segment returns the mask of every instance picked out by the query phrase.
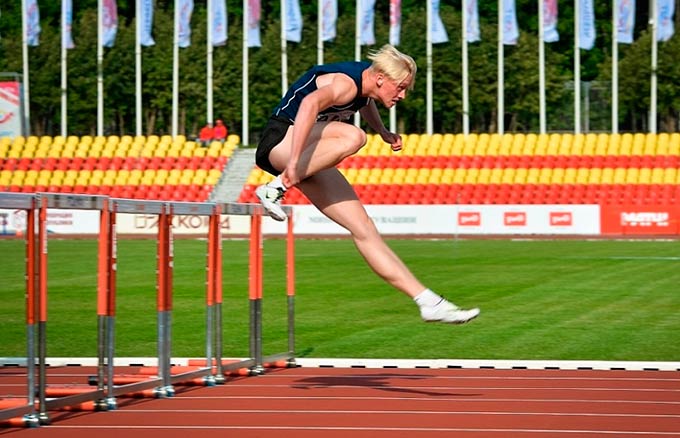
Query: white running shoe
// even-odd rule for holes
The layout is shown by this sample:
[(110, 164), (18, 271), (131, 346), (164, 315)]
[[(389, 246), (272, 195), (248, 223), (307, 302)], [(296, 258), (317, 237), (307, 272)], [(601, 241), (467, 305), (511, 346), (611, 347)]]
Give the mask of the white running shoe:
[(282, 188), (275, 188), (265, 184), (258, 187), (255, 192), (263, 207), (272, 218), (278, 221), (284, 221), (287, 216), (280, 205), (285, 192)]
[(439, 322), (453, 324), (461, 324), (466, 323), (474, 319), (480, 314), (480, 310), (477, 308), (467, 310), (459, 308), (443, 298), (441, 302), (434, 306), (425, 306), (421, 307), (421, 317), (426, 322)]

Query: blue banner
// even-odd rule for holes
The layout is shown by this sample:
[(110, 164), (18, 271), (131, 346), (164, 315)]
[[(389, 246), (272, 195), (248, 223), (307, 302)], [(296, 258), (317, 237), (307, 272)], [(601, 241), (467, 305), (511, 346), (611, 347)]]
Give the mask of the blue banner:
[(179, 15), (177, 24), (178, 28), (178, 47), (185, 48), (190, 46), (191, 42), (190, 38), (191, 34), (190, 22), (194, 4), (192, 0), (178, 0)]
[(559, 41), (559, 35), (557, 30), (558, 12), (558, 5), (557, 0), (543, 0), (543, 38), (544, 42), (550, 43)]
[(301, 34), (303, 25), (299, 2), (298, 0), (286, 0), (286, 40), (298, 43), (301, 42)]
[(62, 34), (61, 32), (62, 40), (62, 49), (71, 49), (75, 47), (73, 42), (71, 30), (72, 30), (72, 0), (62, 0)]
[(325, 42), (334, 40), (336, 36), (336, 28), (338, 15), (337, 0), (323, 0), (322, 7), (323, 21), (322, 36), (322, 40)]
[(519, 34), (516, 16), (516, 11), (515, 0), (503, 0), (503, 44), (508, 45), (517, 45)]
[(140, 44), (143, 46), (152, 46), (156, 44), (152, 36), (153, 18), (154, 7), (153, 0), (138, 0), (140, 2), (140, 17), (138, 17)]
[(616, 24), (617, 32), (617, 40), (619, 43), (630, 44), (633, 42), (633, 35), (635, 20), (635, 0), (617, 0), (616, 4), (618, 19)]
[(247, 47), (261, 47), (260, 30), (261, 8), (260, 0), (248, 0), (248, 24)]
[(361, 45), (371, 45), (375, 44), (374, 23), (374, 14), (375, 0), (361, 0), (360, 36), (359, 36)]
[(118, 24), (118, 20), (116, 0), (104, 0), (101, 2), (102, 8), (102, 45), (105, 47), (113, 47), (117, 33)]
[(674, 34), (674, 24), (673, 20), (675, 5), (675, 0), (658, 0), (657, 3), (658, 20), (657, 37), (657, 41), (661, 41), (664, 42), (669, 40)]
[(39, 10), (37, 0), (27, 0), (25, 4), (26, 6), (25, 16), (26, 24), (26, 41), (29, 46), (39, 46), (39, 36), (41, 31)]
[(466, 33), (466, 38), (467, 42), (476, 42), (481, 40), (480, 31), (479, 21), (478, 6), (477, 0), (465, 0), (465, 5), (467, 14)]
[(579, 30), (579, 48), (589, 50), (594, 47), (596, 31), (595, 30), (595, 21), (594, 4), (593, 0), (576, 0), (580, 2)]
[(398, 46), (400, 43), (401, 19), (401, 0), (390, 0), (390, 22), (389, 39), (389, 43), (394, 46)]
[(439, 12), (440, 0), (432, 0), (432, 16), (431, 23), (432, 21), (431, 34), (431, 42), (434, 44), (444, 43), (449, 41), (447, 33), (442, 21)]
[(220, 46), (226, 44), (227, 39), (228, 19), (227, 13), (226, 0), (207, 0), (212, 2), (212, 38), (211, 38), (213, 46)]

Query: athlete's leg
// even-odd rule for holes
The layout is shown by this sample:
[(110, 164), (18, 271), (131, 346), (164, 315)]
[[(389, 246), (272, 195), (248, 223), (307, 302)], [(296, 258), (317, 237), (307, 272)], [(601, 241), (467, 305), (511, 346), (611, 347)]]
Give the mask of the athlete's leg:
[[(308, 138), (308, 146), (304, 149), (299, 161), (299, 175), (301, 180), (315, 174), (321, 170), (334, 167), (345, 158), (356, 153), (366, 142), (366, 135), (364, 131), (352, 125), (340, 122), (321, 122), (314, 125)], [(293, 126), (291, 126), (281, 143), (270, 152), (269, 159), (272, 165), (281, 171), (285, 168), (289, 160), (291, 150)]]
[(341, 173), (335, 167), (321, 171), (304, 180), (297, 186), (322, 213), (349, 231), (360, 253), (372, 269), (389, 284), (413, 298), (426, 288), (412, 273), (401, 260), (384, 241), (357, 196), (354, 190)]

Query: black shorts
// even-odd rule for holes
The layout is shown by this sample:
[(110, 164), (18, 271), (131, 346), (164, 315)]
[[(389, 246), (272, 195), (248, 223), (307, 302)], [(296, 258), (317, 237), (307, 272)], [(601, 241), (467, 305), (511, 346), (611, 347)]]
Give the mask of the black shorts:
[(269, 154), (274, 147), (281, 143), (285, 136), (288, 129), (292, 124), (288, 119), (277, 116), (272, 116), (269, 120), (264, 130), (256, 151), (256, 164), (262, 169), (275, 176), (279, 175), (281, 172), (273, 167), (269, 160)]

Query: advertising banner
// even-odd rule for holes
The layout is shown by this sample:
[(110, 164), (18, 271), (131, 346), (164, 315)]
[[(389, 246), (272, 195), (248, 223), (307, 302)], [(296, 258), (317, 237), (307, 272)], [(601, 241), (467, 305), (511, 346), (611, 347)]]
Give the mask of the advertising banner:
[(0, 81), (0, 137), (8, 137), (12, 138), (23, 135), (22, 126), (21, 101), (21, 86), (19, 81)]
[(646, 205), (642, 206), (634, 205), (615, 206), (603, 206), (601, 217), (602, 222), (601, 227), (602, 234), (607, 235), (615, 234), (618, 235), (675, 235), (680, 234), (680, 205)]

